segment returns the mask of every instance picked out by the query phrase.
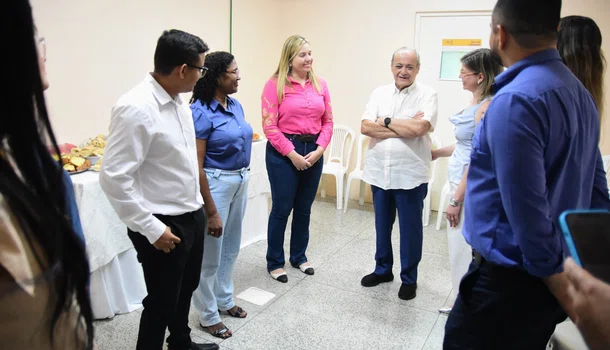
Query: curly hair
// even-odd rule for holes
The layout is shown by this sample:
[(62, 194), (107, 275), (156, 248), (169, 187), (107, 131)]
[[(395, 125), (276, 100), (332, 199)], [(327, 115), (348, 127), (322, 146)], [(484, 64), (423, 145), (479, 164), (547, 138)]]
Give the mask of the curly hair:
[(191, 104), (199, 100), (204, 105), (209, 106), (214, 97), (219, 84), (219, 77), (224, 73), (234, 60), (234, 56), (230, 53), (222, 51), (212, 52), (206, 56), (204, 66), (208, 68), (207, 74), (198, 81), (195, 86), (193, 92), (190, 102)]

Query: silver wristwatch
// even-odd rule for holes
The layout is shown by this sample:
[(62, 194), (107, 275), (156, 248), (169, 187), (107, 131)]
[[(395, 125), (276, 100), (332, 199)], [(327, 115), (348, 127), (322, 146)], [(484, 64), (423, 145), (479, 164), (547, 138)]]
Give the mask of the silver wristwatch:
[(461, 202), (459, 202), (452, 197), (449, 200), (449, 205), (455, 207), (460, 206)]

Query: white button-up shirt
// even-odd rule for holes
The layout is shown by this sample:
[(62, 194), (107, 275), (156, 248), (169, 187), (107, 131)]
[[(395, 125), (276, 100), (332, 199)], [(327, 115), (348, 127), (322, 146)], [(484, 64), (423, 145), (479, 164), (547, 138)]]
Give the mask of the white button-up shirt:
[(197, 210), (204, 204), (199, 189), (199, 172), (194, 127), (190, 110), (179, 95), (173, 100), (151, 75), (148, 73), (144, 81), (122, 96), (113, 108), (110, 128), (100, 176), (100, 184), (114, 209), (129, 229), (142, 234), (153, 244), (165, 231), (166, 225), (152, 215), (157, 214), (176, 216)]
[[(428, 134), (420, 137), (408, 139), (404, 138), (375, 139), (371, 138), (365, 160), (363, 178), (365, 182), (385, 190), (392, 189), (412, 189), (429, 181), (431, 156), (431, 140)], [(394, 84), (384, 85), (374, 90), (367, 105), (362, 119), (375, 122), (377, 118), (410, 119), (418, 112), (423, 112), (425, 117), (421, 118), (430, 122), (431, 126), (430, 133), (434, 129), (437, 119), (437, 93), (431, 88), (416, 81), (409, 87), (399, 91)]]

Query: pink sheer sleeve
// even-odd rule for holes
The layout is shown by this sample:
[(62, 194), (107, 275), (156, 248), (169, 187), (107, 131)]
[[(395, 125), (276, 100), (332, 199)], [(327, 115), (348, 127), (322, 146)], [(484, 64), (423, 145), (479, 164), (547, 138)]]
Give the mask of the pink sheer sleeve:
[(264, 134), (274, 148), (281, 154), (285, 156), (293, 150), (294, 150), (294, 146), (284, 135), (280, 130), (278, 126), (279, 112), (279, 106), (277, 94), (277, 78), (271, 78), (266, 83), (261, 97), (262, 123)]

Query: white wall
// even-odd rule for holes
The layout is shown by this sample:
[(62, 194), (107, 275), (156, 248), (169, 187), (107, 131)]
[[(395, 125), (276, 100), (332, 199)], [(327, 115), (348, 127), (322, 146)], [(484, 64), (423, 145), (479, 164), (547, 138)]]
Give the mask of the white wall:
[(161, 0), (31, 0), (35, 18), (40, 35), (47, 39), (47, 70), (51, 86), (46, 95), (51, 117), (59, 142), (79, 143), (89, 137), (108, 132), (110, 110), (117, 98), (144, 78), (146, 73), (153, 70), (153, 55), (157, 40), (163, 30), (176, 28), (198, 35), (214, 50), (229, 50), (229, 0), (220, 1), (206, 0), (173, 2)]
[[(277, 36), (284, 38), (297, 33), (304, 36), (310, 40), (315, 60), (316, 72), (327, 79), (333, 101), (335, 121), (349, 126), (359, 131), (362, 112), (372, 90), (378, 85), (392, 82), (389, 63), (392, 51), (401, 46), (414, 46), (416, 13), (436, 11), (442, 12), (459, 11), (491, 11), (496, 2), (495, 0), (462, 0), (458, 1), (442, 0), (387, 0), (381, 1), (359, 0), (311, 0), (305, 1), (288, 0), (274, 2), (279, 11)], [(598, 23), (606, 39), (603, 43), (606, 52), (610, 54), (610, 2), (606, 0), (563, 0), (563, 15), (579, 14), (591, 17)], [(602, 150), (604, 154), (610, 153), (610, 123), (606, 122), (603, 127)], [(435, 208), (443, 182), (438, 179), (435, 187), (431, 189), (433, 206)], [(327, 188), (330, 193), (334, 193), (334, 179), (327, 179)], [(351, 197), (356, 199), (358, 188), (354, 185), (351, 190)], [(606, 74), (606, 84), (610, 89), (610, 75)], [(605, 120), (610, 119), (610, 107), (606, 111)], [(367, 189), (367, 199), (370, 200), (370, 190)], [(446, 169), (443, 163), (438, 170)], [(439, 119), (448, 117), (439, 114)]]
[[(316, 72), (327, 80), (332, 95), (335, 121), (359, 131), (361, 114), (373, 87), (393, 81), (389, 67), (391, 52), (402, 45), (414, 45), (416, 13), (434, 11), (491, 11), (496, 0), (382, 0), (233, 0), (233, 50), (241, 72), (240, 91), (235, 95), (244, 105), (247, 118), (257, 132), (261, 132), (260, 95), (264, 84), (274, 71), (278, 62), (282, 43), (289, 35), (300, 34), (310, 39), (315, 59)], [(155, 0), (32, 0), (39, 31), (48, 41), (48, 71), (51, 84), (47, 97), (55, 129), (61, 142), (77, 143), (86, 138), (108, 130), (110, 108), (118, 97), (142, 79), (145, 73), (153, 68), (152, 60), (156, 40), (164, 29), (177, 28), (196, 34), (206, 41), (213, 50), (229, 50), (229, 0), (185, 0), (178, 2)], [(563, 15), (578, 14), (593, 17), (605, 36), (604, 49), (610, 55), (610, 2), (606, 0), (563, 0)], [(606, 122), (603, 129), (602, 150), (604, 154), (610, 154), (610, 124)], [(329, 179), (327, 188), (330, 195), (334, 194), (334, 181)], [(434, 203), (442, 184), (432, 189)], [(356, 197), (358, 186), (353, 186), (351, 196)], [(605, 120), (610, 119), (610, 108), (606, 108)], [(610, 75), (606, 75), (606, 84), (610, 89)]]

